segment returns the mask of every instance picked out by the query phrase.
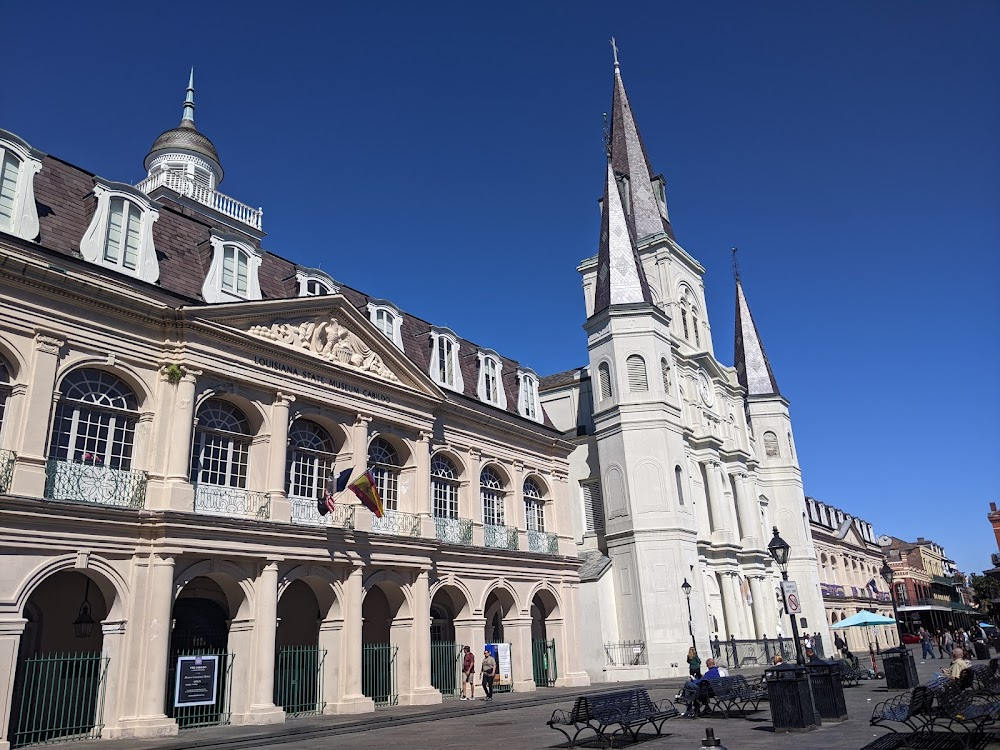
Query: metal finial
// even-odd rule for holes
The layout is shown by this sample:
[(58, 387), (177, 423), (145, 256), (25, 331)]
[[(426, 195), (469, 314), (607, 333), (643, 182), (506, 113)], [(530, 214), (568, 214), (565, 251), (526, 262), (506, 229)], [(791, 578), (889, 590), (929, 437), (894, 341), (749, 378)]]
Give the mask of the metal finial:
[(192, 65), (190, 73), (188, 86), (186, 92), (186, 96), (183, 108), (182, 120), (182, 124), (186, 121), (194, 127), (194, 111), (195, 107), (194, 98), (194, 69)]
[(740, 277), (739, 266), (737, 256), (738, 248), (734, 246), (731, 250), (732, 254), (732, 259), (734, 279), (738, 284), (740, 281)]
[(614, 60), (614, 64), (615, 68), (619, 68), (618, 50), (614, 36), (610, 41), (613, 51)]

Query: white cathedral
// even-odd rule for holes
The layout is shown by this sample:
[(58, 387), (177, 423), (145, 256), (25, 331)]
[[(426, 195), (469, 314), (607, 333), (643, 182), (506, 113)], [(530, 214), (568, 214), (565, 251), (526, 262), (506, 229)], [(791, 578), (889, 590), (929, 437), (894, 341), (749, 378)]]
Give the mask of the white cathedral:
[(714, 640), (791, 637), (791, 630), (779, 593), (780, 575), (766, 550), (775, 525), (791, 548), (788, 577), (797, 583), (802, 608), (797, 625), (830, 644), (787, 400), (781, 395), (737, 276), (735, 367), (724, 365), (715, 357), (704, 293), (704, 267), (678, 244), (668, 214), (664, 177), (653, 172), (616, 62), (598, 255), (580, 263), (587, 314), (589, 365), (540, 380), (541, 400), (550, 420), (577, 446), (570, 458), (571, 478), (580, 488), (577, 524), (583, 566), (581, 570), (582, 660), (593, 681), (686, 675), (686, 649), (694, 642), (704, 661)]

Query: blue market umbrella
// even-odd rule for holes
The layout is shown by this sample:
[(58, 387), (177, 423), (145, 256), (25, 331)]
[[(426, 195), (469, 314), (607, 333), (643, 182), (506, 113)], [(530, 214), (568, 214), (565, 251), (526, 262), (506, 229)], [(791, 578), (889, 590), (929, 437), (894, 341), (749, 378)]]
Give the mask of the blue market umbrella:
[(896, 623), (894, 619), (868, 611), (862, 611), (854, 615), (843, 620), (835, 625), (831, 625), (831, 629), (840, 629), (852, 627), (865, 627), (881, 625), (895, 625)]

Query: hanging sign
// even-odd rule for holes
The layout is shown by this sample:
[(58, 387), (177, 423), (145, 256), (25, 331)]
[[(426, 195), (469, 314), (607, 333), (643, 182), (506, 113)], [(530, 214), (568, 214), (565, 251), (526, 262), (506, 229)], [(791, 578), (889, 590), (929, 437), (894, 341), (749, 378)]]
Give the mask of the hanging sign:
[(494, 681), (494, 688), (501, 686), (508, 686), (512, 685), (512, 676), (511, 643), (495, 643), (493, 644), (486, 644), (486, 648), (497, 662), (497, 668)]
[(792, 581), (782, 581), (781, 584), (786, 606), (786, 612), (793, 614), (797, 614), (801, 613), (801, 606), (797, 589), (797, 584)]
[(174, 707), (188, 706), (214, 705), (217, 699), (218, 655), (197, 655), (195, 656), (181, 656), (177, 658)]

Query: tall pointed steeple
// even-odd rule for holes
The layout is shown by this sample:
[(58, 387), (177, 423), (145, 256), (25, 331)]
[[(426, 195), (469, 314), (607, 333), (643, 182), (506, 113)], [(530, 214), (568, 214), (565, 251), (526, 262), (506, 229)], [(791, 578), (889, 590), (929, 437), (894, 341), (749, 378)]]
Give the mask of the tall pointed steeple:
[(637, 240), (659, 233), (665, 233), (673, 239), (673, 230), (666, 215), (665, 200), (663, 211), (653, 186), (653, 174), (645, 147), (637, 127), (625, 90), (620, 71), (616, 46), (612, 38), (614, 53), (614, 80), (610, 140), (612, 168), (616, 174), (628, 179), (629, 201), (628, 219)]
[(734, 273), (736, 286), (735, 351), (734, 358), (739, 382), (747, 391), (749, 396), (781, 396), (778, 386), (747, 303), (735, 259), (734, 247)]
[(188, 86), (186, 92), (186, 96), (183, 108), (182, 120), (180, 126), (186, 126), (195, 127), (195, 121), (194, 112), (195, 108), (194, 97), (194, 79), (193, 81), (194, 69), (192, 65), (190, 73)]

